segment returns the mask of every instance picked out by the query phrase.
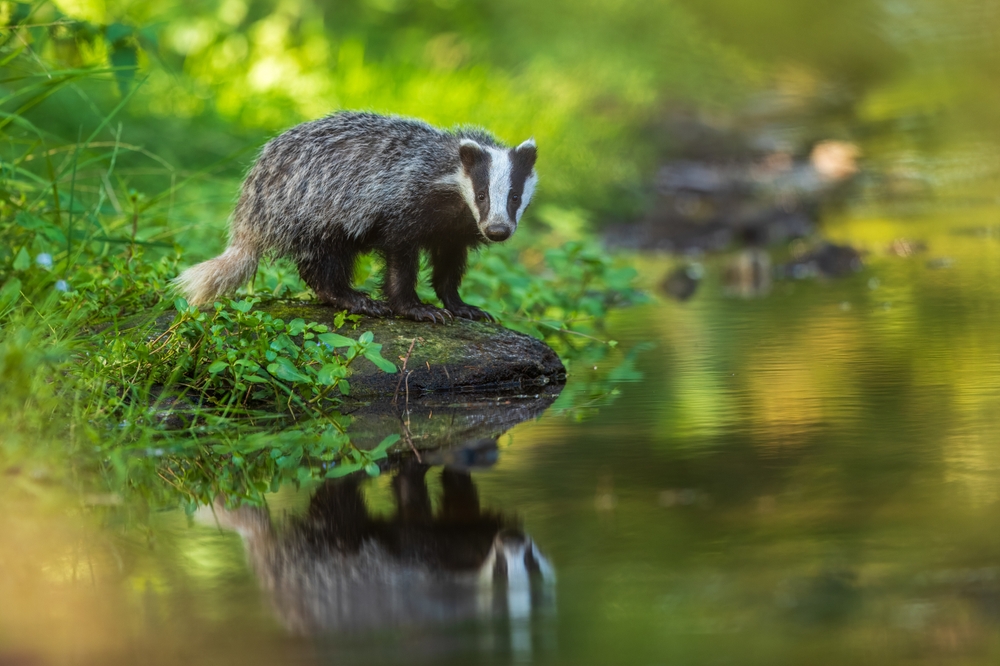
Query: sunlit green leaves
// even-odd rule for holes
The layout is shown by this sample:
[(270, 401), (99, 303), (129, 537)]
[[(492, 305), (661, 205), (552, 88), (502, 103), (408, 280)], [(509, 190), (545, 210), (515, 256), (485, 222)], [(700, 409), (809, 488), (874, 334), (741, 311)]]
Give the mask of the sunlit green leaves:
[(350, 366), (360, 357), (388, 372), (396, 372), (396, 366), (381, 356), (381, 345), (374, 342), (371, 332), (363, 333), (357, 340), (328, 331), (327, 326), (297, 318), (288, 322), (252, 308), (257, 298), (216, 304), (211, 313), (190, 306), (182, 297), (173, 301), (177, 312), (166, 331), (150, 339), (139, 330), (131, 329), (123, 334), (115, 329), (110, 344), (98, 344), (94, 353), (100, 364), (109, 369), (109, 378), (121, 393), (133, 391), (136, 378), (145, 386), (161, 385), (168, 389), (176, 385), (197, 395), (199, 401), (229, 410), (265, 406), (282, 411), (292, 408), (318, 415), (349, 393)]

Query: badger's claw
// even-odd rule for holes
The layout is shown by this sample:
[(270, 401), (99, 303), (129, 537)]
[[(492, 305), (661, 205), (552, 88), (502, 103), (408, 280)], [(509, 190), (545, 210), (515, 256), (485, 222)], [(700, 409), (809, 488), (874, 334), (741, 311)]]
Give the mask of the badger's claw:
[(477, 307), (463, 303), (462, 305), (450, 307), (449, 310), (455, 317), (476, 321), (487, 321), (492, 323), (496, 323), (496, 318), (489, 313)]
[(424, 304), (419, 304), (395, 310), (395, 314), (417, 321), (425, 321), (444, 324), (455, 318), (449, 310), (439, 308)]

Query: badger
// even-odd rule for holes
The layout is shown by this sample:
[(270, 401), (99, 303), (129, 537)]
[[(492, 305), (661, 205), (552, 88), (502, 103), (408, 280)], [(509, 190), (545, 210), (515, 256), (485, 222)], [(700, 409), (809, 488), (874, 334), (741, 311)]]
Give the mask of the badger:
[(411, 461), (395, 474), (391, 482), (397, 510), (393, 516), (372, 515), (358, 479), (327, 480), (315, 490), (306, 512), (275, 526), (266, 508), (244, 506), (230, 510), (218, 499), (212, 508), (202, 507), (195, 516), (202, 523), (236, 531), (242, 538), (249, 563), (279, 620), (292, 634), (309, 635), (332, 631), (353, 633), (409, 626), (458, 623), (474, 619), (504, 618), (524, 621), (554, 609), (556, 573), (552, 565), (514, 519), (482, 507), (471, 475), (466, 471), (444, 468), (439, 475), (443, 497), (434, 512), (425, 477), (428, 466)]
[[(176, 280), (176, 286), (192, 305), (207, 304), (249, 282), (263, 256), (293, 259), (303, 280), (324, 303), (369, 317), (394, 315), (439, 323), (455, 317), (477, 320), (493, 320), (490, 314), (463, 301), (458, 293), (470, 248), (510, 238), (530, 202), (537, 184), (535, 143), (532, 138), (511, 149), (483, 129), (463, 127), (448, 132), (418, 120), (360, 112), (341, 112), (291, 128), (267, 143), (244, 181), (231, 223), (229, 245), (222, 255), (187, 269)], [(381, 283), (384, 301), (375, 300), (351, 287), (357, 255), (374, 250), (384, 258), (386, 269)], [(421, 249), (428, 253), (432, 269), (432, 285), (444, 309), (421, 303), (415, 290)]]

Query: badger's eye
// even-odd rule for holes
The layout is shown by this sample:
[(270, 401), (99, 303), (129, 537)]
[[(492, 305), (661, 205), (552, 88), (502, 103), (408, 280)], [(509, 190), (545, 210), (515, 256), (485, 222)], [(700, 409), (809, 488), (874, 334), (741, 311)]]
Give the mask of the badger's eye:
[(477, 200), (480, 201), (485, 201), (486, 197), (486, 193), (484, 192), (479, 192), (477, 195)]
[(520, 200), (520, 196), (516, 194), (511, 194), (510, 197), (511, 201), (515, 202), (515, 203), (519, 201)]

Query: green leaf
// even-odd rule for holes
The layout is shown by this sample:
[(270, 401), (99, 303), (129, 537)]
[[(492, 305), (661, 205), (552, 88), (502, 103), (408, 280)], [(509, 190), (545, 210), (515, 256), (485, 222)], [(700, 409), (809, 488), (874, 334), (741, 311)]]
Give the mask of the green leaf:
[(270, 344), (270, 348), (276, 351), (283, 351), (292, 349), (298, 347), (286, 334), (282, 333), (277, 336)]
[(293, 336), (297, 336), (301, 334), (306, 328), (306, 321), (300, 318), (296, 318), (287, 324), (288, 333)]
[(66, 242), (66, 236), (62, 229), (50, 225), (42, 228), (40, 232), (44, 237), (57, 246), (65, 246)]
[(380, 349), (370, 348), (364, 352), (364, 357), (373, 363), (380, 369), (387, 373), (392, 374), (398, 372), (397, 366), (390, 361), (382, 357), (380, 353)]
[(31, 265), (31, 261), (30, 256), (25, 247), (22, 247), (15, 257), (12, 267), (14, 270), (21, 271), (27, 270)]
[(218, 360), (210, 364), (208, 368), (208, 372), (213, 375), (218, 374), (229, 367), (228, 361), (224, 360)]
[(184, 312), (188, 310), (190, 306), (186, 300), (182, 297), (177, 297), (174, 302), (174, 306), (177, 312)]
[(114, 44), (123, 40), (132, 35), (133, 29), (129, 26), (117, 22), (108, 25), (105, 31), (105, 38), (109, 44)]
[(361, 463), (347, 463), (345, 464), (338, 464), (326, 472), (326, 478), (339, 478), (361, 469)]
[(15, 223), (22, 228), (30, 230), (41, 229), (52, 225), (48, 221), (26, 212), (19, 212), (15, 218)]
[(338, 347), (349, 347), (355, 345), (357, 341), (335, 333), (325, 333), (318, 336), (319, 340), (335, 348)]
[(371, 452), (371, 454), (383, 454), (393, 445), (401, 439), (400, 434), (391, 434), (384, 438)]
[(20, 292), (22, 284), (20, 280), (16, 278), (11, 278), (0, 289), (0, 317), (6, 315), (14, 306), (17, 302), (20, 296)]
[(243, 380), (253, 383), (268, 383), (269, 380), (256, 374), (249, 374), (242, 377)]
[(364, 466), (365, 472), (371, 477), (377, 477), (380, 475), (381, 471), (378, 465), (374, 462), (370, 462)]
[(362, 333), (358, 340), (361, 344), (368, 344), (372, 342), (373, 338), (373, 334), (371, 331), (367, 331)]
[(117, 81), (120, 93), (123, 97), (128, 95), (132, 81), (134, 80), (136, 70), (138, 66), (138, 53), (136, 48), (130, 44), (126, 43), (115, 44), (109, 56), (110, 63), (115, 69), (114, 75)]
[(310, 382), (310, 378), (303, 374), (293, 365), (289, 359), (283, 357), (277, 359), (277, 361), (268, 365), (267, 368), (268, 372), (280, 379), (287, 381), (298, 382)]
[(323, 385), (329, 386), (334, 384), (338, 380), (342, 379), (347, 376), (347, 370), (344, 366), (334, 363), (323, 365), (317, 375), (317, 382)]

